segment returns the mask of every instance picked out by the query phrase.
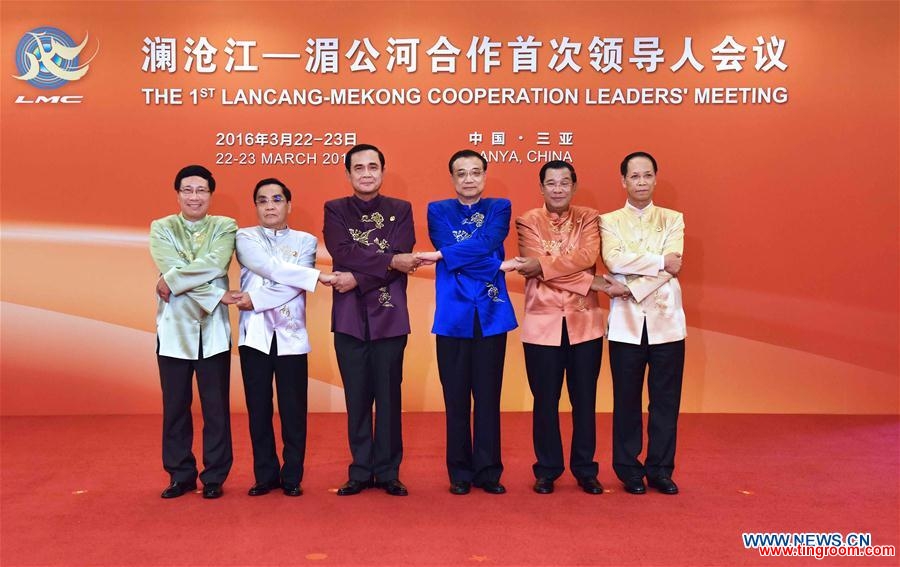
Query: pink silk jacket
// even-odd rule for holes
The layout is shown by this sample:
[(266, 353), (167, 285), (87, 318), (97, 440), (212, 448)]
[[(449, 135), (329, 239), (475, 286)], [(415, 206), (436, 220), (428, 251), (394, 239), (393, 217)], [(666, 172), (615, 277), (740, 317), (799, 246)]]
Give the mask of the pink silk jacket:
[(563, 215), (548, 212), (545, 207), (530, 210), (516, 220), (520, 256), (538, 258), (542, 268), (542, 276), (527, 279), (525, 290), (525, 316), (521, 328), (521, 340), (526, 343), (550, 346), (560, 346), (562, 338), (562, 322), (565, 317), (570, 345), (602, 337), (607, 311), (600, 307), (598, 294), (589, 289), (594, 277), (601, 244), (598, 211), (587, 207), (573, 206)]

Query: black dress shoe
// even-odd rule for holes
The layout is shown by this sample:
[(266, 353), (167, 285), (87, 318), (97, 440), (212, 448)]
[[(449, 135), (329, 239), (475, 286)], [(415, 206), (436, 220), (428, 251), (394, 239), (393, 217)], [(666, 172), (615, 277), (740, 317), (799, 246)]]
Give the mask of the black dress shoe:
[(627, 480), (623, 481), (625, 491), (634, 494), (644, 494), (646, 490), (642, 477), (632, 477)]
[(295, 497), (302, 496), (303, 492), (300, 484), (296, 484), (284, 483), (282, 486), (283, 493), (287, 496)]
[(208, 499), (217, 499), (223, 495), (222, 483), (208, 483), (204, 485), (203, 492), (203, 498)]
[(580, 486), (584, 492), (591, 494), (603, 494), (603, 487), (597, 479), (596, 477), (584, 477), (577, 480), (578, 486)]
[(451, 494), (458, 495), (464, 495), (469, 493), (471, 489), (471, 483), (468, 481), (455, 481), (451, 483), (449, 490)]
[(354, 495), (358, 494), (367, 488), (371, 488), (374, 484), (372, 480), (366, 481), (361, 481), (350, 479), (342, 486), (337, 491), (337, 496), (343, 496)]
[(408, 491), (404, 484), (398, 479), (393, 479), (389, 481), (376, 483), (376, 487), (384, 489), (387, 494), (394, 496), (408, 496)]
[(179, 497), (188, 492), (194, 491), (197, 488), (196, 481), (186, 482), (172, 481), (168, 487), (161, 493), (161, 498), (168, 499)]
[(537, 479), (534, 484), (533, 489), (536, 493), (541, 494), (549, 494), (553, 493), (554, 489), (554, 481), (551, 479), (542, 477)]
[(272, 490), (280, 487), (280, 481), (271, 481), (264, 483), (257, 483), (252, 486), (248, 491), (248, 496), (259, 496), (267, 494)]
[(500, 482), (496, 481), (487, 481), (480, 483), (474, 483), (474, 486), (483, 490), (488, 493), (493, 494), (502, 494), (506, 493), (506, 489)]
[(679, 490), (676, 484), (668, 477), (648, 478), (648, 485), (663, 494), (672, 495), (678, 494)]

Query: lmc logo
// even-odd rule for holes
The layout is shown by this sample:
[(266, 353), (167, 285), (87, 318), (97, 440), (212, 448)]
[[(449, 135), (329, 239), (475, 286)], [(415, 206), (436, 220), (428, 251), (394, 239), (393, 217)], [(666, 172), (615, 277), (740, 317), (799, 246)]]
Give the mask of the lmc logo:
[[(88, 41), (88, 33), (78, 45), (68, 34), (58, 28), (43, 26), (26, 32), (19, 41), (15, 53), (16, 65), (19, 75), (14, 78), (24, 81), (37, 88), (47, 90), (57, 89), (70, 82), (80, 80), (89, 71), (89, 65), (99, 50), (99, 46), (92, 57), (81, 64), (80, 56)], [(16, 99), (16, 104), (76, 104), (82, 102), (83, 95), (60, 95), (28, 97), (20, 94)]]

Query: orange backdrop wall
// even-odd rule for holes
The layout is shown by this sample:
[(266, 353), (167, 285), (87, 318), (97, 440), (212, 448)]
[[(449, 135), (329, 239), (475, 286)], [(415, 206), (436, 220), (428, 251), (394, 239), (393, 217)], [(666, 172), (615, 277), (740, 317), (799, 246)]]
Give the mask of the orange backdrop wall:
[[(0, 47), (0, 184), (1, 414), (151, 413), (159, 411), (159, 389), (154, 352), (154, 268), (146, 248), (149, 221), (178, 211), (171, 182), (181, 165), (200, 162), (213, 170), (218, 182), (211, 212), (235, 217), (241, 227), (256, 223), (250, 194), (257, 179), (282, 178), (296, 194), (291, 226), (320, 236), (323, 202), (350, 192), (339, 160), (354, 140), (379, 145), (388, 157), (383, 192), (413, 202), (418, 250), (430, 249), (425, 222), (426, 203), (454, 195), (445, 162), (456, 149), (471, 147), (490, 156), (487, 194), (511, 198), (515, 215), (542, 204), (536, 175), (543, 160), (563, 155), (579, 172), (578, 202), (607, 212), (625, 203), (617, 166), (623, 155), (639, 148), (653, 153), (661, 164), (655, 202), (684, 212), (687, 226), (682, 283), (689, 327), (683, 410), (694, 412), (898, 413), (898, 396), (898, 187), (898, 35), (900, 11), (896, 2), (764, 3), (466, 2), (3, 2)], [(410, 281), (412, 328), (404, 384), (404, 406), (408, 411), (442, 409), (432, 335), (433, 273), (420, 269)], [(18, 79), (17, 45), (28, 32), (44, 25), (66, 31), (80, 45), (84, 77), (48, 91)], [(330, 290), (321, 288), (309, 296), (311, 409), (340, 412), (344, 402), (329, 332)], [(518, 333), (509, 336), (502, 409), (531, 409)], [(597, 409), (611, 409), (611, 390), (605, 356)], [(518, 317), (523, 315), (522, 280), (507, 276)], [(238, 365), (233, 364), (233, 407), (244, 410)], [(174, 65), (166, 65), (164, 42), (172, 39)], [(320, 247), (319, 264), (328, 270), (330, 259)], [(514, 233), (506, 242), (508, 256), (516, 251)], [(688, 43), (696, 65), (682, 60)]]

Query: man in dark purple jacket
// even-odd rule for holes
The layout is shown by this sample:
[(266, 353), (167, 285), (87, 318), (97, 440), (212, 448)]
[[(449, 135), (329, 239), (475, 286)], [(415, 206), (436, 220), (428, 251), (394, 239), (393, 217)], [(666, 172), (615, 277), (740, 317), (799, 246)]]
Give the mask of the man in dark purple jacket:
[[(380, 195), (385, 157), (375, 146), (360, 144), (346, 153), (345, 164), (353, 195), (325, 203), (324, 240), (332, 259), (335, 274), (332, 316), (335, 350), (344, 388), (348, 417), (348, 436), (353, 461), (349, 468), (349, 479), (336, 493), (341, 496), (357, 494), (366, 488), (377, 486), (396, 497), (409, 494), (399, 479), (399, 467), (402, 457), (401, 394), (403, 356), (410, 330), (406, 295), (407, 275), (422, 263), (411, 254), (415, 241), (412, 211), (409, 202)], [(373, 437), (373, 401), (377, 410)]]

